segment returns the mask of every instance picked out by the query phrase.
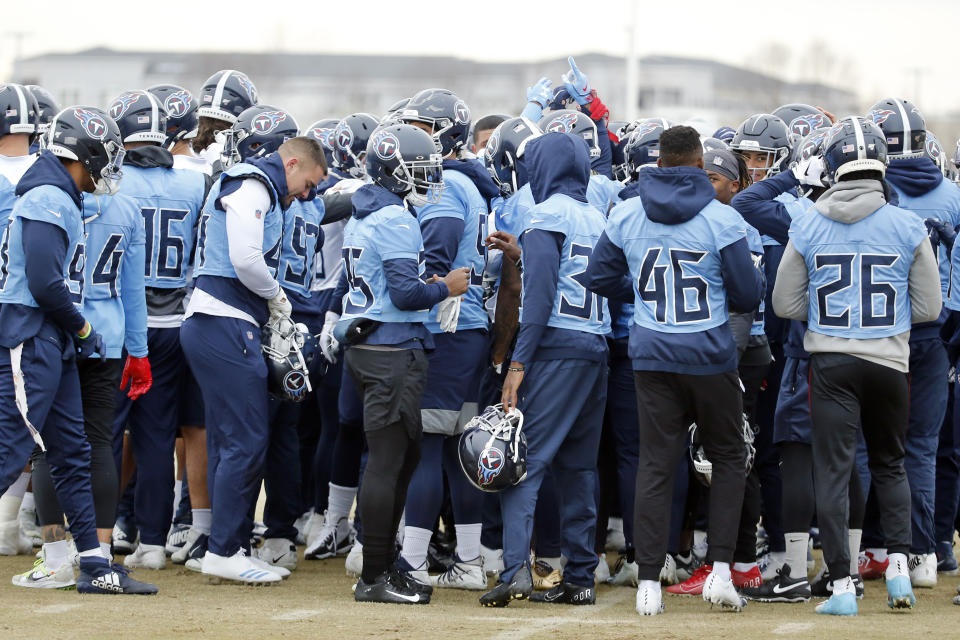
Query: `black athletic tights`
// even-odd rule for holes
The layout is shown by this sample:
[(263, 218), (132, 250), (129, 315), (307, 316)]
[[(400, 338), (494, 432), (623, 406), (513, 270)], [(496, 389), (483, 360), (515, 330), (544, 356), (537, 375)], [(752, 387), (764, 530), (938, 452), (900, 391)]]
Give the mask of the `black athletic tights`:
[(420, 460), (420, 441), (411, 439), (403, 422), (397, 422), (384, 428), (366, 432), (369, 453), (358, 496), (358, 510), (363, 523), (363, 562), (362, 577), (365, 583), (372, 583), (378, 576), (389, 568), (395, 553), (395, 538), (405, 504), (409, 481)]
[[(779, 445), (782, 477), (790, 480), (783, 482), (783, 506), (782, 521), (785, 532), (803, 532), (808, 530), (811, 525), (815, 511), (815, 495), (813, 475), (812, 446), (808, 443), (794, 442), (781, 442)], [(849, 490), (849, 529), (862, 529), (865, 511), (865, 499), (860, 478), (855, 467), (850, 479)]]

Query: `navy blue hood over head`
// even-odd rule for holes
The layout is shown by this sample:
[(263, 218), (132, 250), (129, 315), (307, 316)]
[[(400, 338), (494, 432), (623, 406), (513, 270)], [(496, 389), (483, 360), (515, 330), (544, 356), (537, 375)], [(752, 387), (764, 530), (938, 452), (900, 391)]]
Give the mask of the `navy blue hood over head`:
[(24, 173), (17, 185), (15, 190), (16, 196), (22, 196), (33, 188), (45, 185), (51, 185), (61, 189), (69, 195), (79, 209), (82, 209), (82, 197), (79, 189), (72, 177), (57, 157), (48, 150), (44, 150), (39, 155), (37, 159)]
[(351, 200), (355, 217), (362, 219), (376, 211), (390, 205), (404, 206), (404, 202), (398, 195), (376, 184), (367, 184), (358, 188), (354, 193)]
[(915, 197), (922, 196), (937, 187), (944, 180), (941, 172), (931, 159), (924, 156), (913, 158), (897, 158), (891, 159), (886, 171), (886, 179), (898, 189), (910, 196)]
[(691, 219), (701, 211), (708, 203), (716, 198), (716, 191), (710, 182), (705, 171), (698, 167), (680, 166), (678, 167), (651, 167), (639, 173), (637, 184), (637, 190), (648, 218), (657, 223), (674, 225), (683, 223)]
[(535, 202), (540, 203), (559, 192), (583, 203), (588, 202), (586, 195), (590, 176), (590, 161), (588, 147), (583, 139), (569, 134), (553, 132), (547, 133), (529, 141), (526, 147), (524, 157), (532, 194)]

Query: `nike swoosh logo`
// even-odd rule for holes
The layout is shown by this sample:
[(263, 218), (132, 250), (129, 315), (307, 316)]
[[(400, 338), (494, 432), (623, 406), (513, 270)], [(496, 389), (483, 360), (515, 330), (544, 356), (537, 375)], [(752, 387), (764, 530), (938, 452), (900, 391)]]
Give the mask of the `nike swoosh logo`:
[(781, 588), (781, 585), (774, 585), (773, 590), (774, 594), (781, 594), (794, 589), (804, 586), (807, 582), (798, 582), (798, 583)]
[(278, 556), (277, 556), (272, 559), (271, 564), (275, 564), (281, 560), (284, 556), (286, 554), (282, 554)]
[(544, 595), (544, 600), (550, 602), (554, 601), (560, 598), (562, 594), (561, 592), (557, 592), (556, 594), (551, 597), (551, 593), (549, 592)]
[(58, 218), (61, 218), (62, 216), (60, 213), (49, 209), (46, 209), (47, 211), (53, 215)]
[(385, 592), (391, 595), (402, 599), (412, 603), (416, 603), (419, 602), (420, 598), (419, 594), (411, 596), (403, 595), (389, 590), (389, 589)]

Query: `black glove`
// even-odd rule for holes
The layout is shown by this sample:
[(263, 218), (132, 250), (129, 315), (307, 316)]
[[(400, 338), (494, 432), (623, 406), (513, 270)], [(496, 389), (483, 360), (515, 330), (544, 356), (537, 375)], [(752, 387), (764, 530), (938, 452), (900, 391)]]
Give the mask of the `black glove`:
[(75, 336), (75, 343), (77, 351), (77, 358), (82, 359), (92, 357), (95, 353), (102, 359), (106, 359), (107, 352), (106, 347), (100, 334), (91, 327), (90, 332), (86, 338), (82, 338), (79, 336)]

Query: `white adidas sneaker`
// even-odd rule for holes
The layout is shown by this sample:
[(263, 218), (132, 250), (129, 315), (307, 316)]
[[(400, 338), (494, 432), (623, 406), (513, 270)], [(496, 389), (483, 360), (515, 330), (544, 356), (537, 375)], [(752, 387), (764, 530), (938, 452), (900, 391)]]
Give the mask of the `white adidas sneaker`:
[(267, 584), (281, 582), (281, 576), (273, 571), (257, 566), (245, 553), (243, 549), (239, 549), (233, 556), (221, 556), (207, 551), (202, 562), (202, 572), (206, 581), (211, 584), (220, 584), (226, 582), (232, 582), (246, 584)]

